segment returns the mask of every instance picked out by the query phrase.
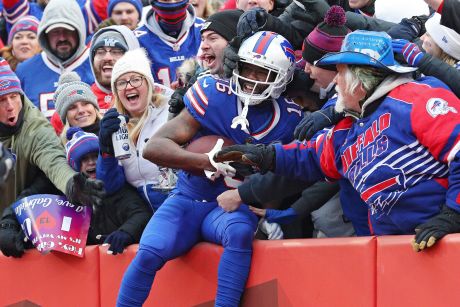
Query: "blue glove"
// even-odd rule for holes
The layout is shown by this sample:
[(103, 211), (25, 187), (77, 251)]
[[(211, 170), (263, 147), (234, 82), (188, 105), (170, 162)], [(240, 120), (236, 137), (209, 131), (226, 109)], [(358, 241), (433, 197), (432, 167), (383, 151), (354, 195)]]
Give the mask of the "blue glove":
[(122, 230), (117, 230), (113, 232), (105, 239), (105, 240), (103, 245), (107, 245), (110, 244), (110, 246), (107, 252), (108, 254), (112, 254), (115, 255), (123, 253), (125, 247), (126, 247), (133, 243), (134, 241), (131, 235), (126, 232)]
[(410, 66), (414, 67), (418, 67), (419, 63), (422, 58), (424, 54), (419, 48), (416, 44), (403, 39), (396, 39), (392, 41), (393, 52), (402, 54), (405, 60)]
[(343, 113), (336, 113), (334, 106), (331, 106), (327, 108), (310, 113), (305, 114), (303, 118), (300, 122), (295, 129), (294, 134), (294, 138), (300, 141), (307, 140), (311, 139), (318, 131), (336, 124), (343, 118)]
[(265, 219), (270, 223), (276, 223), (285, 224), (290, 223), (295, 220), (298, 216), (298, 215), (292, 207), (285, 210), (267, 209), (266, 210)]
[[(120, 127), (121, 120), (117, 117), (120, 115), (116, 109), (112, 108), (106, 112), (100, 122), (99, 140), (100, 150), (103, 153), (114, 154), (112, 139), (112, 134), (117, 131)], [(125, 116), (127, 123), (129, 119)]]
[(249, 10), (243, 13), (240, 17), (238, 21), (237, 28), (237, 35), (245, 38), (261, 30), (262, 27), (266, 24), (268, 12), (264, 9), (260, 7), (256, 7)]

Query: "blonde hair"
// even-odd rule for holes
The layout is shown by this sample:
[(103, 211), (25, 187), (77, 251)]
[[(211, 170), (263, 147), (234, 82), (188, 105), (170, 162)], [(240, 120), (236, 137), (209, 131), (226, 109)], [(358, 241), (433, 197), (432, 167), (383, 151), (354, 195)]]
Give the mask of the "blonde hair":
[[(148, 102), (141, 116), (137, 118), (132, 117), (123, 105), (119, 98), (118, 90), (114, 95), (113, 105), (117, 110), (120, 114), (129, 115), (130, 119), (127, 125), (129, 136), (134, 145), (135, 145), (142, 129), (148, 117), (149, 111), (149, 105), (157, 108), (163, 105), (166, 101), (166, 97), (160, 94), (154, 93), (154, 85), (149, 82), (148, 78), (138, 72), (134, 72), (144, 77), (147, 82), (148, 87), (147, 100)], [(129, 71), (125, 72), (128, 73)]]

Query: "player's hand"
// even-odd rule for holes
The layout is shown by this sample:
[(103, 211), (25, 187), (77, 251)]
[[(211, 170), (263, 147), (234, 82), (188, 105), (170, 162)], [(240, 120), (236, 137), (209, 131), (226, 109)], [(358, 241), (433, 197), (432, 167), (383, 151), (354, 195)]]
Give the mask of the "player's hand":
[(226, 147), (215, 154), (214, 160), (218, 162), (223, 162), (227, 161), (238, 162), (244, 163), (250, 165), (263, 174), (269, 171), (274, 169), (275, 163), (275, 151), (274, 147), (270, 145), (268, 146), (260, 144), (257, 145), (247, 144), (245, 145), (234, 145)]
[(225, 211), (228, 212), (232, 212), (237, 210), (243, 202), (242, 202), (241, 198), (237, 189), (233, 189), (235, 190), (228, 190), (220, 194), (217, 198), (218, 205)]
[(444, 205), (439, 214), (433, 217), (426, 222), (416, 227), (415, 231), (416, 233), (415, 237), (412, 241), (412, 244), (414, 251), (418, 252), (430, 247), (434, 245), (436, 241), (440, 239), (446, 235), (452, 233), (456, 233), (460, 232), (460, 213)]
[(259, 229), (264, 233), (267, 235), (269, 240), (274, 240), (283, 239), (284, 235), (284, 234), (279, 224), (275, 223), (270, 223), (264, 219), (259, 220)]
[(214, 156), (215, 158), (215, 154), (221, 150), (224, 143), (224, 139), (218, 139), (215, 145), (211, 151), (205, 154), (208, 156), (210, 164), (215, 168), (215, 171), (204, 170), (204, 172), (207, 178), (211, 180), (215, 180), (221, 176), (225, 176), (234, 177), (236, 173), (236, 170), (231, 166), (230, 166), (228, 162), (219, 162), (215, 161)]

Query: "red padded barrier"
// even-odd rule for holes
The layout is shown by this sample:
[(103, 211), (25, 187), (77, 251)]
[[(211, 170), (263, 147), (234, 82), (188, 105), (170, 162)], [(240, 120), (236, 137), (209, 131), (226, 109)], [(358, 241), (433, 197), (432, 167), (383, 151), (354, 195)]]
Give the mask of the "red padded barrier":
[[(243, 307), (260, 306), (375, 306), (375, 239), (371, 237), (366, 238), (293, 240), (273, 241), (255, 241), (254, 246), (254, 253), (251, 272), (243, 299)], [(158, 273), (149, 298), (144, 306), (213, 306), (216, 287), (218, 261), (222, 252), (222, 247), (206, 243), (200, 243), (185, 256), (167, 263)], [(123, 256), (121, 266), (118, 258), (105, 254), (101, 249), (101, 298), (102, 306), (113, 306), (115, 301), (122, 274), (120, 267), (126, 268), (125, 262), (127, 254)], [(131, 247), (128, 252), (130, 256), (136, 251)]]
[(79, 258), (71, 255), (55, 252), (42, 256), (37, 250), (28, 250), (21, 259), (0, 256), (0, 306), (9, 305), (27, 300), (35, 304), (48, 307), (78, 307), (83, 306), (88, 307), (99, 306), (99, 246), (86, 247), (84, 258)]
[(417, 253), (412, 250), (410, 243), (414, 236), (393, 236), (379, 237), (377, 241), (377, 306), (381, 307), (392, 306), (416, 307), (423, 306), (449, 307), (460, 305), (460, 292), (458, 286), (460, 271), (459, 259), (460, 255), (460, 234), (447, 235), (433, 247), (425, 251)]

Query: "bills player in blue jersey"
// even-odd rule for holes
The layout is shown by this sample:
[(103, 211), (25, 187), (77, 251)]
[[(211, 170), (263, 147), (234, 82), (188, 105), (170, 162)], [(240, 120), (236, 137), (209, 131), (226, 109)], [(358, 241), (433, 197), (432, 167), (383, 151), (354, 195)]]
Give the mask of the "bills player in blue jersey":
[(459, 143), (460, 101), (443, 82), (432, 77), (426, 77), (414, 80), (410, 73), (411, 68), (399, 66), (394, 60), (390, 37), (384, 32), (355, 31), (347, 35), (340, 53), (329, 53), (318, 61), (316, 65), (337, 65), (338, 75), (336, 79), (338, 95), (337, 106), (348, 115), (331, 130), (318, 137), (315, 142), (259, 147), (242, 145), (225, 148), (217, 155), (217, 161), (248, 161), (263, 171), (272, 170), (277, 174), (315, 181), (325, 177), (332, 180), (347, 179), (368, 206), (371, 231), (377, 235), (392, 234), (417, 234), (412, 242), (414, 250), (419, 251), (432, 246), (438, 240), (448, 233), (460, 232), (460, 147)]
[[(258, 219), (245, 204), (230, 214), (217, 205), (216, 198), (221, 192), (236, 186), (239, 181), (231, 177), (236, 169), (225, 163), (216, 163), (210, 158), (218, 148), (219, 142), (209, 154), (191, 153), (180, 146), (196, 138), (208, 135), (219, 135), (231, 139), (238, 144), (250, 143), (267, 144), (275, 141), (285, 143), (291, 142), (294, 129), (301, 119), (301, 109), (291, 100), (280, 96), (292, 78), (294, 67), (294, 55), (290, 43), (280, 35), (270, 32), (258, 32), (243, 42), (239, 51), (240, 62), (230, 83), (210, 75), (203, 76), (190, 88), (184, 98), (186, 107), (180, 114), (162, 127), (149, 141), (143, 153), (145, 158), (160, 165), (182, 169), (176, 188), (156, 212), (144, 231), (137, 255), (124, 275), (117, 302), (117, 306), (141, 306), (147, 297), (156, 273), (167, 261), (184, 254), (201, 240), (223, 245), (224, 249), (219, 265), (215, 306), (238, 306), (249, 273), (252, 254), (252, 242)], [(189, 171), (204, 171), (208, 177), (195, 175)]]
[(40, 53), (18, 65), (16, 73), (20, 80), (23, 89), (26, 95), (41, 112), (49, 119), (53, 114), (55, 110), (53, 96), (57, 86), (60, 75), (65, 71), (73, 71), (77, 72), (83, 82), (91, 84), (95, 81), (91, 69), (89, 59), (89, 49), (85, 44), (86, 36), (83, 16), (77, 2), (64, 0), (53, 0), (47, 5), (38, 29), (38, 35), (39, 43), (43, 51)]
[(189, 0), (151, 0), (152, 10), (146, 15), (146, 23), (134, 31), (137, 37), (141, 46), (146, 49), (152, 64), (151, 68), (156, 82), (160, 83), (166, 86), (170, 87), (171, 83), (176, 80), (176, 70), (184, 60), (193, 57), (197, 55), (201, 41), (201, 36), (200, 32), (203, 20), (196, 17), (193, 6), (189, 4)]

